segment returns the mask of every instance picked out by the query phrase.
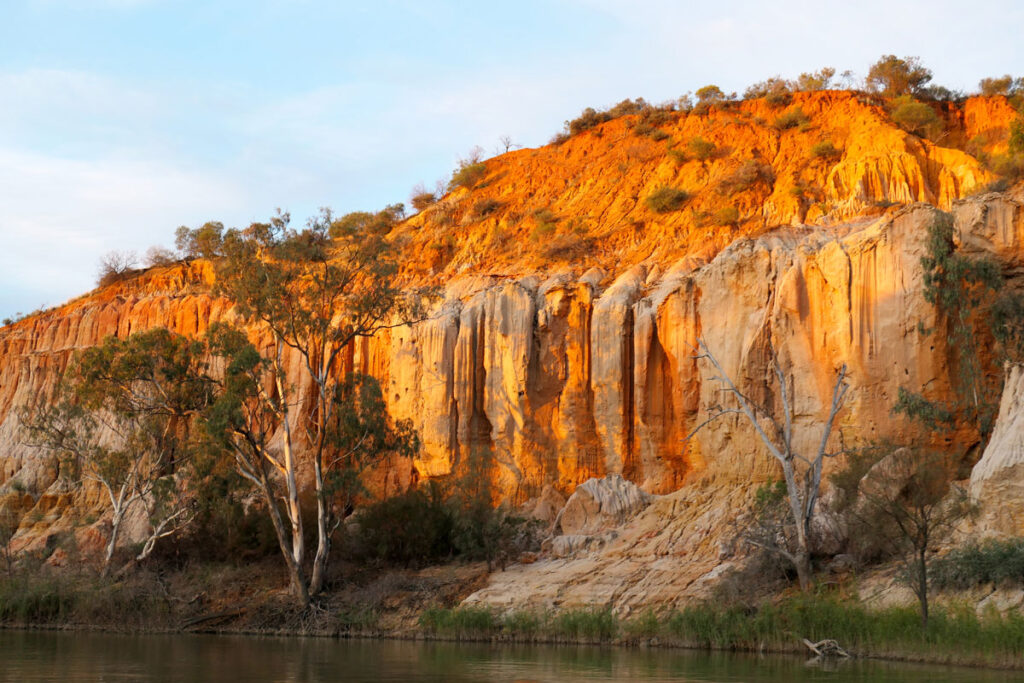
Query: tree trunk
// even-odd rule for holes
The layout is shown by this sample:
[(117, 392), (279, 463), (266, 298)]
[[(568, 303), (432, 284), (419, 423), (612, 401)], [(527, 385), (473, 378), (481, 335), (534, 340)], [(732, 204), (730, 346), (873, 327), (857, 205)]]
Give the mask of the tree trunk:
[(112, 519), (111, 534), (106, 548), (101, 576), (105, 578), (109, 575), (113, 555), (115, 551), (120, 527), (122, 521), (123, 513), (119, 513), (115, 510)]
[(322, 592), (326, 576), (330, 547), (329, 523), (327, 505), (322, 492), (318, 492), (317, 500), (318, 524), (318, 546), (314, 559), (310, 589), (312, 596)]
[(918, 595), (920, 606), (920, 613), (922, 630), (926, 630), (928, 626), (929, 611), (928, 600), (926, 549), (920, 549), (917, 560), (918, 586)]
[(794, 563), (797, 571), (799, 584), (802, 592), (807, 593), (814, 589), (814, 579), (811, 562), (810, 554), (804, 549), (799, 549), (796, 554)]
[(289, 545), (287, 531), (276, 504), (273, 493), (265, 471), (260, 468), (261, 487), (275, 531), (288, 571), (291, 593), (303, 608), (309, 604), (309, 593), (305, 581), (301, 565), (296, 563), (292, 550)]

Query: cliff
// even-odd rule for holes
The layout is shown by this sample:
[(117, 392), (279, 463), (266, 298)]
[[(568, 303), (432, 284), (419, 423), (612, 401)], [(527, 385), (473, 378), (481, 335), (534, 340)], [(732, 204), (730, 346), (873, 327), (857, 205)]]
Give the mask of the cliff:
[[(380, 378), (392, 415), (413, 420), (424, 446), (414, 462), (392, 462), (373, 482), (382, 492), (400, 490), (415, 478), (444, 477), (473, 455), (492, 456), (502, 496), (519, 503), (539, 496), (547, 486), (567, 495), (589, 478), (618, 473), (650, 494), (674, 494), (651, 509), (686, 508), (679, 524), (711, 524), (694, 509), (715, 499), (720, 522), (744, 487), (769, 476), (774, 468), (744, 421), (724, 418), (686, 439), (720, 399), (705, 365), (694, 358), (697, 339), (702, 337), (731, 377), (748, 390), (764, 394), (769, 343), (773, 344), (794, 389), (796, 426), (800, 446), (816, 445), (838, 365), (849, 364), (852, 393), (841, 424), (858, 438), (899, 437), (906, 426), (889, 415), (899, 387), (926, 388), (936, 397), (949, 394), (950, 351), (920, 331), (934, 326), (934, 309), (922, 299), (920, 263), (928, 228), (943, 212), (952, 211), (962, 248), (994, 254), (1013, 275), (1020, 269), (1021, 202), (1008, 194), (960, 198), (993, 178), (974, 157), (955, 146), (943, 147), (893, 127), (881, 107), (846, 92), (800, 93), (784, 108), (757, 101), (730, 104), (701, 115), (674, 113), (656, 127), (669, 137), (638, 135), (638, 116), (618, 118), (554, 146), (513, 152), (486, 162), (486, 175), (473, 189), (461, 188), (395, 228), (389, 237), (405, 256), (402, 276), (410, 283), (444, 283), (444, 295), (427, 321), (359, 342), (347, 364)], [(0, 330), (0, 501), (19, 513), (21, 546), (43, 543), (48, 534), (76, 526), (83, 510), (99, 507), (97, 495), (74, 499), (60, 488), (54, 465), (20, 441), (16, 410), (47, 394), (75, 350), (160, 324), (187, 335), (201, 334), (211, 322), (232, 317), (229, 305), (208, 295), (213, 269), (199, 261), (152, 270)], [(995, 150), (1013, 113), (1004, 99), (977, 99), (945, 112), (950, 144), (984, 137)], [(681, 210), (657, 214), (644, 200), (662, 185), (685, 189), (691, 197)], [(698, 136), (714, 144), (717, 153), (701, 161), (670, 154)], [(807, 121), (794, 128), (773, 125), (775, 118), (799, 108)], [(838, 152), (814, 155), (814, 144), (828, 140)], [(735, 220), (716, 224), (721, 207), (735, 208)], [(682, 552), (678, 533), (663, 552)]]

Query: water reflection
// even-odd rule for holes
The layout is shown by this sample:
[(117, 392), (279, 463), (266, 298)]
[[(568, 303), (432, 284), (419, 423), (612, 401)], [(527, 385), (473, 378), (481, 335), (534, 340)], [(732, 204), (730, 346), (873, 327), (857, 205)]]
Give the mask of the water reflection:
[(967, 683), (1024, 682), (1024, 674), (858, 661), (840, 663), (836, 668), (810, 667), (800, 658), (754, 656), (656, 649), (634, 650), (611, 648), (489, 645), (387, 641), (212, 636), (122, 636), (102, 634), (0, 631), (0, 681), (57, 681), (67, 683), (102, 681), (186, 682), (231, 681), (262, 683), (317, 683), (325, 681), (391, 681), (414, 682), (613, 681), (770, 682), (795, 681)]

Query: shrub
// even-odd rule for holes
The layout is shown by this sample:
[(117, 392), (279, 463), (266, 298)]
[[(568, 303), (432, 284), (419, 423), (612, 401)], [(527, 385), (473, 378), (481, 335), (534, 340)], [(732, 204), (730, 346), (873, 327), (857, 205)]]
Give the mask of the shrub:
[(648, 208), (653, 211), (659, 213), (666, 213), (679, 210), (689, 199), (691, 195), (684, 190), (667, 186), (662, 186), (646, 197), (645, 203)]
[(134, 252), (128, 251), (111, 251), (101, 257), (99, 262), (97, 284), (102, 287), (116, 283), (128, 277), (134, 270), (137, 264), (137, 258)]
[(739, 221), (740, 215), (738, 209), (733, 206), (726, 206), (717, 210), (714, 215), (715, 222), (720, 225), (734, 225)]
[(774, 122), (774, 127), (779, 130), (785, 130), (806, 124), (809, 120), (800, 107), (795, 107), (777, 117)]
[(167, 266), (172, 264), (177, 261), (176, 255), (171, 250), (158, 246), (151, 246), (146, 253), (144, 262), (147, 267)]
[(828, 89), (831, 85), (832, 80), (835, 75), (835, 69), (830, 67), (826, 67), (816, 72), (803, 73), (797, 78), (796, 89), (802, 91), (819, 91)]
[(824, 140), (816, 143), (811, 147), (811, 153), (815, 158), (824, 159), (830, 159), (835, 158), (841, 155), (840, 149), (839, 151), (830, 140)]
[(986, 584), (1001, 585), (1024, 586), (1024, 539), (1020, 538), (1002, 540), (991, 539), (953, 550), (945, 556), (933, 561), (931, 571), (932, 579), (937, 587), (963, 590)]
[(988, 166), (994, 173), (1010, 181), (1015, 181), (1024, 177), (1024, 154), (1010, 154), (994, 156), (990, 160)]
[(534, 230), (531, 233), (531, 239), (537, 241), (551, 236), (555, 232), (559, 218), (549, 209), (545, 207), (537, 209), (532, 212), (532, 216), (535, 222)]
[(923, 136), (940, 123), (939, 118), (931, 106), (914, 100), (908, 96), (901, 96), (894, 101), (890, 116), (895, 123), (908, 132)]
[(495, 212), (502, 207), (503, 203), (493, 198), (486, 198), (476, 202), (473, 207), (473, 216), (478, 219), (481, 219)]
[(391, 230), (393, 226), (405, 217), (405, 208), (403, 203), (397, 203), (388, 206), (376, 213), (362, 211), (350, 212), (337, 219), (332, 220), (330, 230), (332, 236), (337, 237), (346, 233), (363, 232), (370, 232), (380, 234), (385, 234)]
[(775, 76), (764, 81), (755, 83), (748, 87), (743, 96), (746, 100), (765, 98), (768, 103), (778, 107), (789, 103), (792, 98), (792, 85), (790, 82)]
[(410, 566), (421, 566), (453, 555), (452, 536), (455, 522), (449, 508), (445, 503), (439, 487), (431, 485), (420, 489), (413, 489), (403, 494), (386, 499), (363, 509), (358, 518), (358, 527), (353, 539), (357, 552), (365, 559)]
[(420, 183), (413, 187), (410, 199), (410, 203), (416, 211), (422, 211), (434, 204), (437, 200), (436, 194), (427, 190), (423, 184)]
[(485, 176), (487, 171), (486, 166), (483, 162), (464, 162), (460, 163), (459, 167), (455, 170), (449, 183), (449, 188), (452, 189), (462, 187), (470, 190), (476, 187)]
[(716, 147), (712, 142), (708, 141), (698, 135), (687, 142), (687, 151), (692, 158), (704, 162), (714, 157), (717, 151)]
[(774, 173), (769, 165), (754, 159), (750, 159), (744, 162), (734, 171), (719, 182), (719, 189), (726, 194), (733, 194), (749, 190), (760, 183), (771, 184), (774, 180)]

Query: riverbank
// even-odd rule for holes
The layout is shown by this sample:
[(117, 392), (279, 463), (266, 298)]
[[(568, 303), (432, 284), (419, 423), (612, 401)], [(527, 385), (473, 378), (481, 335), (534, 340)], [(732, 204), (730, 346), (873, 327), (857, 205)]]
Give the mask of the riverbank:
[(354, 573), (307, 609), (298, 609), (284, 591), (274, 564), (241, 567), (208, 565), (171, 572), (141, 571), (123, 579), (104, 580), (89, 573), (24, 573), (0, 579), (0, 625), (7, 628), (94, 630), (125, 633), (202, 633), (464, 641), (471, 642), (610, 645), (628, 647), (662, 647), (766, 653), (808, 654), (802, 640), (834, 639), (854, 656), (950, 665), (1024, 669), (1024, 616), (991, 612), (979, 616), (970, 606), (935, 608), (925, 631), (913, 606), (873, 609), (835, 592), (775, 596), (756, 606), (695, 605), (660, 614), (650, 611), (622, 618), (605, 609), (567, 609), (555, 611), (500, 610), (481, 606), (458, 606), (462, 599), (487, 579), (485, 565), (449, 565), (422, 570)]

